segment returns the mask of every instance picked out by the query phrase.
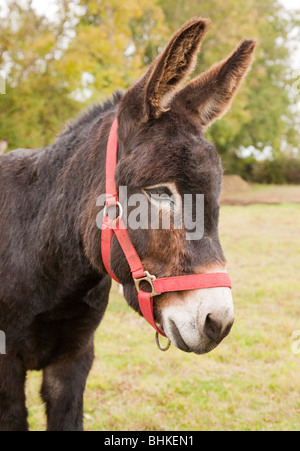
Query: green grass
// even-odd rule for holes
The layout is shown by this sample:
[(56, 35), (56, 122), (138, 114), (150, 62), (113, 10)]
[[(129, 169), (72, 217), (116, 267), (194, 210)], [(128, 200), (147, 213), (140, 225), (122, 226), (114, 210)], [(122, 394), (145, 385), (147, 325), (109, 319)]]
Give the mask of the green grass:
[[(229, 263), (229, 271), (232, 277), (236, 316), (235, 324), (229, 337), (212, 353), (204, 356), (186, 354), (172, 347), (167, 353), (162, 353), (156, 348), (151, 328), (128, 307), (124, 299), (117, 294), (116, 286), (112, 291), (109, 308), (96, 337), (96, 359), (88, 381), (85, 397), (85, 430), (201, 431), (206, 430), (298, 430), (300, 409), (300, 355), (294, 355), (291, 350), (293, 330), (300, 330), (300, 205), (287, 204), (277, 206), (223, 207), (220, 228), (224, 251)], [(45, 428), (44, 408), (38, 395), (40, 375), (33, 372), (28, 379), (27, 387), (30, 429), (39, 430)]]

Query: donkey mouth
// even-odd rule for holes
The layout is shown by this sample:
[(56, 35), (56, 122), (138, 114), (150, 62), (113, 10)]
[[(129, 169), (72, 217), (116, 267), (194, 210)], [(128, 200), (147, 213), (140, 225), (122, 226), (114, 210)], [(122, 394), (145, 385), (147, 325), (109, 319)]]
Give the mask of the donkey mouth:
[(170, 320), (170, 331), (172, 335), (172, 340), (170, 341), (175, 341), (176, 343), (176, 347), (185, 352), (189, 352), (188, 353), (192, 352), (192, 351), (188, 345), (185, 342), (182, 337), (176, 324), (173, 320)]
[(203, 340), (195, 347), (189, 346), (184, 340), (176, 324), (173, 320), (169, 320), (169, 326), (168, 330), (171, 342), (179, 349), (184, 352), (189, 353), (193, 353), (199, 355), (207, 354), (213, 350), (217, 347), (219, 343), (214, 342), (210, 340)]

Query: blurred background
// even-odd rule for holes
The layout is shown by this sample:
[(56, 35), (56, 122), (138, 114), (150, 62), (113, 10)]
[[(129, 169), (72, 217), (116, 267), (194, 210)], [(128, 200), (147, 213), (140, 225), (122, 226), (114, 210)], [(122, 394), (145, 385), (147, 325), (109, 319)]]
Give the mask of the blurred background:
[[(236, 316), (236, 322), (230, 335), (213, 353), (199, 357), (172, 348), (165, 356), (156, 349), (152, 332), (146, 322), (130, 309), (114, 284), (107, 313), (96, 335), (96, 359), (87, 387), (85, 399), (85, 428), (92, 430), (299, 430), (300, 314), (300, 233), (300, 155), (299, 151), (300, 97), (300, 10), (294, 0), (0, 0), (0, 154), (19, 147), (38, 148), (50, 144), (68, 121), (94, 102), (101, 102), (116, 90), (130, 87), (163, 48), (173, 33), (187, 20), (195, 16), (210, 17), (213, 24), (200, 53), (195, 75), (227, 56), (244, 36), (259, 39), (255, 63), (229, 113), (208, 131), (208, 138), (214, 142), (222, 156), (225, 172), (220, 225), (221, 240), (232, 277)], [(44, 407), (38, 394), (41, 381), (40, 373), (31, 373), (27, 383), (29, 421), (32, 429), (45, 429)]]
[(145, 69), (164, 47), (170, 37), (185, 21), (194, 16), (211, 17), (213, 24), (199, 56), (196, 74), (206, 69), (212, 64), (226, 57), (243, 37), (257, 38), (259, 42), (254, 66), (233, 106), (231, 113), (213, 126), (209, 132), (209, 138), (214, 141), (223, 157), (226, 174), (240, 174), (245, 180), (263, 183), (300, 183), (299, 143), (300, 103), (300, 60), (299, 39), (300, 9), (295, 11), (296, 2), (292, 0), (227, 0), (168, 0), (129, 0), (122, 2), (118, 0), (0, 0), (0, 75), (5, 79), (6, 95), (1, 95), (0, 112), (0, 140), (7, 140), (9, 149), (20, 147), (41, 147), (51, 143), (67, 121), (88, 105), (96, 101), (102, 101), (117, 89), (126, 89), (141, 76)]

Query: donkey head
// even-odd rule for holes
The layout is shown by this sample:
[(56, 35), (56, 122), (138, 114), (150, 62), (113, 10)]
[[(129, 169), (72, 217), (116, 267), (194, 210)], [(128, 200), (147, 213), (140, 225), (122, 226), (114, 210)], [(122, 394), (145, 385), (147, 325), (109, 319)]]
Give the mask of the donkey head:
[[(133, 230), (128, 222), (129, 234), (146, 270), (158, 277), (164, 277), (203, 273), (226, 272), (227, 266), (218, 237), (219, 205), (222, 177), (221, 160), (214, 146), (204, 139), (204, 130), (227, 111), (251, 65), (255, 44), (254, 40), (244, 40), (228, 58), (183, 86), (188, 76), (195, 66), (197, 53), (210, 24), (210, 20), (198, 18), (189, 21), (174, 35), (164, 51), (153, 63), (145, 75), (122, 98), (118, 112), (120, 160), (116, 172), (117, 186), (127, 186), (128, 196), (139, 193), (147, 198), (150, 212), (156, 209), (162, 217), (167, 206), (173, 212), (184, 205), (187, 194), (192, 195), (192, 218), (195, 214), (195, 194), (204, 194), (204, 233), (198, 239), (186, 240), (186, 219), (180, 229), (172, 223), (168, 230), (161, 228), (155, 230), (149, 225), (148, 230)], [(154, 312), (157, 320), (163, 327), (166, 334), (173, 344), (184, 351), (202, 354), (214, 349), (229, 332), (234, 320), (234, 310), (230, 288), (214, 288), (165, 294), (155, 298)], [(124, 293), (127, 301), (135, 310), (139, 311), (137, 295), (128, 266), (119, 246), (114, 242), (111, 259), (112, 269), (124, 286)]]

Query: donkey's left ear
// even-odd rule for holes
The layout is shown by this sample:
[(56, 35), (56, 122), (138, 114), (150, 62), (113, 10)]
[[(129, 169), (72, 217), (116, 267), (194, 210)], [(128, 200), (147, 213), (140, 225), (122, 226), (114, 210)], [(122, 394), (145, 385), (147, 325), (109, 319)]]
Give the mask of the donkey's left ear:
[(227, 112), (230, 107), (233, 100), (238, 91), (245, 76), (249, 70), (253, 61), (253, 54), (257, 42), (254, 40), (244, 40), (228, 58), (193, 80), (177, 95), (176, 99), (180, 100), (190, 110), (198, 116), (203, 126), (207, 127)]
[(158, 118), (162, 112), (167, 110), (173, 97), (186, 78), (193, 69), (196, 63), (196, 57), (203, 39), (210, 26), (210, 19), (196, 18), (186, 23), (173, 37), (161, 55), (155, 60), (150, 69), (150, 73), (145, 90), (144, 105), (147, 118), (151, 117)]

